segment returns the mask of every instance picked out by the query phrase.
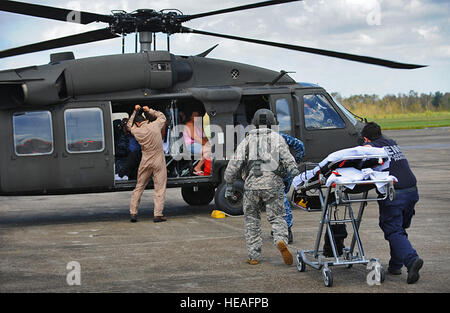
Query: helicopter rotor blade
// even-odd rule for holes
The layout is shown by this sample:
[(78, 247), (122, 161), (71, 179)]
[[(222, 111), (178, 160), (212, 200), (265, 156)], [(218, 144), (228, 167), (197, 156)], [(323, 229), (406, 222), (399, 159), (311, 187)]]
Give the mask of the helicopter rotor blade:
[(0, 11), (22, 14), (30, 16), (45, 18), (67, 22), (71, 22), (83, 24), (88, 24), (94, 22), (102, 22), (109, 23), (114, 20), (112, 16), (80, 11), (77, 11), (59, 8), (41, 5), (12, 1), (8, 1), (0, 0)]
[(2, 58), (19, 55), (52, 49), (81, 44), (93, 42), (121, 37), (111, 32), (110, 28), (105, 28), (101, 29), (78, 34), (45, 41), (23, 46), (0, 51), (0, 58)]
[(304, 1), (302, 0), (280, 0), (276, 1), (266, 1), (235, 7), (202, 13), (198, 14), (182, 16), (177, 19), (181, 22), (185, 22), (194, 19), (208, 16), (227, 13), (244, 10), (262, 7), (280, 4), (298, 1)]
[(400, 69), (414, 69), (428, 66), (425, 65), (408, 64), (377, 58), (366, 56), (357, 55), (333, 51), (307, 47), (275, 42), (261, 40), (216, 33), (209, 32), (182, 27), (181, 32), (184, 33), (192, 33), (223, 38), (247, 42), (271, 46), (314, 54), (332, 57), (374, 65)]

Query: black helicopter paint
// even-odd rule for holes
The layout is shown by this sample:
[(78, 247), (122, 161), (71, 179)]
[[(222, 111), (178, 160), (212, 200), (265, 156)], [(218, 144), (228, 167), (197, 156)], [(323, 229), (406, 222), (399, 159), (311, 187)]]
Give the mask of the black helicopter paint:
[[(116, 164), (120, 159), (115, 150), (114, 130), (116, 113), (130, 113), (136, 104), (146, 105), (167, 113), (169, 141), (176, 141), (171, 131), (183, 122), (180, 117), (196, 110), (208, 115), (211, 123), (224, 130), (229, 126), (247, 126), (254, 112), (260, 108), (270, 108), (277, 116), (281, 130), (302, 139), (306, 147), (305, 161), (312, 162), (320, 160), (332, 151), (360, 144), (359, 132), (363, 124), (335, 100), (320, 86), (295, 82), (285, 71), (277, 72), (240, 63), (206, 58), (211, 49), (197, 56), (178, 56), (165, 51), (151, 51), (152, 34), (160, 32), (170, 35), (176, 33), (190, 33), (231, 39), (399, 69), (414, 69), (422, 66), (332, 51), (215, 33), (183, 27), (183, 23), (197, 18), (297, 1), (267, 1), (193, 15), (184, 15), (175, 10), (168, 11), (138, 10), (131, 13), (113, 11), (111, 16), (12, 1), (0, 1), (1, 11), (82, 24), (100, 22), (108, 24), (106, 28), (0, 51), (0, 58), (115, 38), (132, 33), (139, 34), (140, 53), (124, 54), (75, 59), (71, 52), (51, 54), (50, 64), (0, 71), (0, 123), (2, 127), (0, 157), (0, 192), (4, 194), (63, 193), (123, 190), (133, 188), (135, 181), (119, 181), (115, 179)], [(206, 205), (215, 198), (216, 205), (229, 214), (241, 214), (241, 201), (231, 203), (224, 199), (223, 172), (227, 163), (226, 158), (213, 158), (211, 175), (195, 177), (192, 173), (193, 160), (189, 158), (179, 159), (184, 147), (169, 147), (167, 153), (168, 187), (181, 187), (183, 199), (191, 205)], [(238, 144), (237, 140), (225, 140), (224, 134), (216, 131), (213, 135), (216, 150), (224, 151)]]

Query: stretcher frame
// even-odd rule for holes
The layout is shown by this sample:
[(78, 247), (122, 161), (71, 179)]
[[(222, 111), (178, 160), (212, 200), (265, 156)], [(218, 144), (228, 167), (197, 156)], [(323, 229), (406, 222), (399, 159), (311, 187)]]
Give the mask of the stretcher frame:
[[(364, 251), (359, 232), (363, 214), (368, 202), (384, 200), (388, 198), (393, 201), (395, 195), (395, 191), (392, 179), (378, 180), (350, 181), (346, 182), (342, 181), (334, 183), (327, 188), (324, 184), (325, 182), (324, 175), (319, 173), (318, 178), (310, 183), (306, 182), (298, 187), (295, 191), (307, 191), (313, 189), (318, 190), (321, 207), (321, 216), (315, 243), (313, 250), (298, 250), (296, 257), (298, 272), (304, 272), (307, 265), (317, 270), (322, 270), (323, 277), (325, 286), (330, 287), (333, 285), (333, 277), (330, 266), (345, 266), (350, 269), (354, 264), (359, 264), (366, 265), (373, 262), (378, 275), (375, 275), (378, 284), (383, 282), (385, 278), (385, 271), (381, 266), (377, 258), (367, 258)], [(338, 253), (331, 225), (340, 223), (352, 224), (353, 234), (350, 247), (344, 247), (341, 257)], [(324, 230), (326, 228), (331, 247), (333, 253), (333, 257), (325, 257), (320, 249), (321, 240)], [(375, 188), (377, 183), (385, 183), (386, 193), (380, 197), (368, 198), (369, 191)], [(339, 219), (333, 218), (334, 214), (339, 207), (345, 207), (350, 218)], [(355, 216), (352, 205), (359, 202), (359, 208), (356, 218)], [(349, 194), (362, 195), (359, 199), (351, 198)], [(346, 188), (346, 185), (356, 185), (353, 189)], [(318, 210), (304, 209), (308, 211), (320, 211)], [(358, 251), (354, 251), (356, 246)], [(334, 197), (330, 196), (334, 193)]]

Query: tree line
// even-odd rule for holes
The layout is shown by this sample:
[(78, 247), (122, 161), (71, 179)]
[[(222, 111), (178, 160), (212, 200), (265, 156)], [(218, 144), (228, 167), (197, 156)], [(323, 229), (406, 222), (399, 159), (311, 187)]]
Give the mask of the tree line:
[(368, 116), (377, 116), (382, 112), (383, 115), (390, 114), (413, 113), (433, 112), (446, 111), (450, 111), (450, 92), (443, 93), (439, 91), (427, 94), (423, 93), (420, 94), (412, 90), (407, 94), (389, 94), (382, 97), (374, 94), (370, 95), (366, 94), (362, 95), (354, 95), (347, 97), (342, 97), (337, 91), (330, 94), (348, 109), (357, 115)]

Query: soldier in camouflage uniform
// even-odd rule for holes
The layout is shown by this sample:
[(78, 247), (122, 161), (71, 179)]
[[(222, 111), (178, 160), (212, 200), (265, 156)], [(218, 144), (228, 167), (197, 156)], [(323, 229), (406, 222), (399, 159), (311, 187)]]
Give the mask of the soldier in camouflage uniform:
[(266, 109), (261, 109), (256, 112), (252, 122), (257, 128), (249, 132), (248, 136), (239, 144), (233, 157), (229, 162), (224, 177), (227, 187), (225, 197), (229, 197), (234, 194), (232, 185), (241, 172), (245, 182), (243, 204), (245, 226), (246, 230), (245, 235), (249, 259), (247, 263), (258, 264), (261, 253), (262, 244), (261, 231), (261, 211), (265, 207), (268, 220), (272, 227), (274, 244), (278, 247), (285, 263), (289, 265), (293, 264), (293, 258), (287, 247), (288, 239), (288, 228), (284, 216), (286, 212), (284, 207), (283, 178), (287, 171), (294, 177), (299, 174), (296, 163), (290, 152), (285, 140), (275, 131), (269, 128), (277, 123), (272, 112)]

